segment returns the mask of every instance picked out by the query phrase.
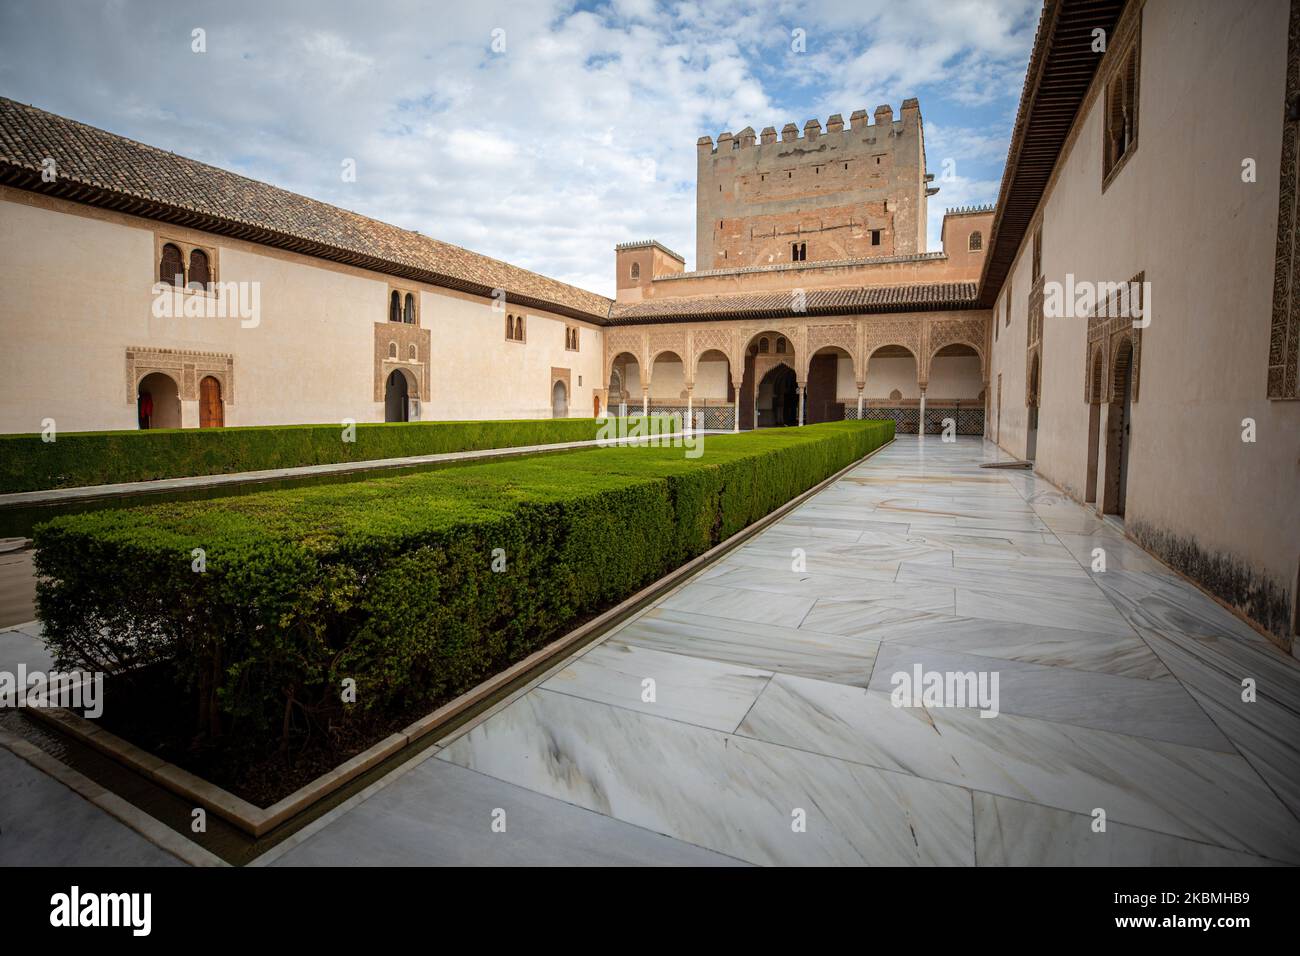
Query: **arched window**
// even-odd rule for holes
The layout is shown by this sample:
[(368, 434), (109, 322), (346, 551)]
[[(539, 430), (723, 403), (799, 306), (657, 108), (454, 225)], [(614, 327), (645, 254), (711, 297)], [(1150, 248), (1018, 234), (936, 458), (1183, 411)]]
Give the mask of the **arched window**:
[(396, 342), (389, 342), (388, 353), (390, 359), (396, 359), (398, 355), (398, 347)]
[(769, 349), (769, 341), (766, 337), (759, 339), (758, 351), (762, 354), (768, 353)]
[(631, 279), (638, 279), (640, 276), (640, 268), (639, 263), (633, 262), (631, 266), (630, 275)]
[(418, 360), (418, 352), (416, 344), (410, 344), (408, 348), (408, 360), (414, 362)]
[(415, 324), (415, 299), (412, 293), (407, 293), (405, 297), (405, 302), (403, 318), (403, 322), (407, 324)]
[(211, 276), (208, 255), (203, 251), (195, 248), (190, 255), (190, 262), (188, 287), (193, 289), (206, 290), (211, 282)]
[(786, 340), (782, 337), (778, 337), (776, 345), (776, 352), (782, 354), (786, 353), (787, 347)]
[(982, 249), (982, 233), (979, 231), (975, 231), (970, 234), (968, 242), (968, 247), (969, 251), (978, 251)]
[(401, 310), (400, 295), (395, 289), (390, 296), (390, 311), (389, 320), (392, 322), (401, 322)]
[(159, 274), (160, 282), (177, 286), (184, 286), (184, 268), (180, 249), (174, 244), (168, 243), (163, 246), (160, 259)]

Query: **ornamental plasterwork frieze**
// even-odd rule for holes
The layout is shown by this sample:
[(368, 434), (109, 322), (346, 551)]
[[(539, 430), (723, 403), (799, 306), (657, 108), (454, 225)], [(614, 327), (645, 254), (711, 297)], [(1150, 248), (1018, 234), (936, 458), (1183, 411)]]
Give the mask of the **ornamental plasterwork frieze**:
[(871, 355), (880, 348), (888, 346), (898, 346), (908, 349), (916, 359), (919, 380), (923, 367), (922, 362), (923, 348), (924, 322), (920, 317), (882, 319), (870, 318), (863, 320), (861, 353), (863, 357), (861, 377), (864, 382)]
[(722, 352), (728, 359), (729, 367), (733, 370), (737, 368), (737, 358), (733, 332), (729, 329), (717, 328), (695, 329), (693, 335), (691, 374), (692, 384), (698, 369), (699, 362), (703, 354), (711, 350)]
[(156, 372), (166, 374), (176, 382), (180, 399), (184, 401), (199, 401), (199, 382), (203, 377), (212, 376), (220, 383), (222, 401), (228, 405), (233, 405), (235, 400), (233, 354), (189, 350), (131, 347), (126, 350), (126, 401), (132, 404), (136, 402), (140, 382), (148, 375)]
[(858, 364), (858, 338), (856, 325), (852, 322), (832, 325), (817, 325), (807, 327), (807, 351), (810, 356), (815, 355), (820, 349), (828, 347), (838, 347), (852, 357), (855, 368)]
[[(1130, 385), (1130, 401), (1136, 403), (1139, 396), (1141, 341), (1142, 329), (1134, 326), (1134, 316), (1145, 316), (1145, 304), (1142, 300), (1144, 273), (1139, 273), (1130, 280), (1128, 284), (1097, 305), (1088, 319), (1087, 346), (1085, 352), (1084, 397), (1086, 402), (1111, 402), (1114, 386), (1112, 380), (1116, 356), (1126, 338), (1131, 342), (1132, 352), (1129, 375)], [(1103, 365), (1100, 378), (1104, 391), (1101, 396), (1093, 394), (1093, 363), (1095, 354), (1100, 347), (1103, 358)], [(1123, 300), (1134, 294), (1137, 298), (1134, 304)]]
[(930, 323), (926, 353), (924, 378), (928, 380), (929, 370), (935, 354), (945, 346), (961, 344), (972, 348), (980, 358), (981, 372), (981, 381), (988, 383), (987, 352), (984, 345), (988, 323), (985, 318), (965, 318), (936, 320)]
[(648, 363), (652, 367), (657, 357), (664, 352), (671, 351), (684, 362), (689, 353), (687, 349), (686, 332), (683, 328), (671, 328), (667, 329), (655, 329), (649, 333), (648, 344)]

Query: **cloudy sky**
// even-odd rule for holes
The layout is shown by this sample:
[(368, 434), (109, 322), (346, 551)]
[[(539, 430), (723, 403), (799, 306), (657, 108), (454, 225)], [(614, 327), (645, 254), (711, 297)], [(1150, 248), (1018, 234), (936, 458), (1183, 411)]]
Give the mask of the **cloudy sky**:
[[(66, 116), (455, 243), (608, 295), (613, 292), (613, 245), (652, 237), (685, 255), (693, 269), (696, 138), (828, 117), (919, 97), (925, 124), (928, 164), (942, 190), (931, 201), (930, 244), (937, 249), (943, 207), (994, 201), (1040, 4), (1035, 0), (835, 0), (809, 3), (737, 0), (567, 2), (532, 0), (415, 3), (385, 0), (296, 3), (237, 0), (203, 3), (132, 0), (45, 0), (0, 6), (0, 93)], [(203, 29), (207, 52), (194, 53), (193, 30)], [(356, 182), (343, 182), (342, 166), (355, 160)]]

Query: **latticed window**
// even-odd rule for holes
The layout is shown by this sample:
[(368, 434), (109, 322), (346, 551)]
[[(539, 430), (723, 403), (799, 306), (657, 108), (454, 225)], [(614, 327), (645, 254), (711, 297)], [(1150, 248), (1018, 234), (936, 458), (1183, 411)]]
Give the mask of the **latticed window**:
[(160, 259), (159, 274), (159, 282), (180, 286), (184, 286), (184, 268), (180, 248), (173, 244), (168, 243), (163, 246)]
[(1106, 94), (1106, 108), (1104, 165), (1103, 176), (1108, 176), (1126, 156), (1134, 150), (1137, 141), (1139, 44), (1135, 41), (1123, 58), (1108, 84)]
[(982, 233), (979, 231), (975, 231), (970, 234), (968, 242), (968, 247), (969, 251), (980, 251), (982, 248)]
[(190, 257), (189, 279), (188, 287), (203, 290), (208, 288), (211, 282), (211, 276), (209, 258), (204, 251), (196, 249), (191, 252)]
[(632, 279), (638, 279), (640, 276), (640, 268), (639, 263), (634, 262), (631, 266), (630, 275)]

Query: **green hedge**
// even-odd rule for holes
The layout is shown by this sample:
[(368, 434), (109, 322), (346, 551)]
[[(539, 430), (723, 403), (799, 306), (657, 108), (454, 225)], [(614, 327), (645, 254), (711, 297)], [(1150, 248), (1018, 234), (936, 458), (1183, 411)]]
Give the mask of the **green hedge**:
[[(60, 665), (98, 669), (161, 662), (192, 695), (199, 732), (279, 737), (286, 712), (323, 724), (347, 720), (336, 689), (348, 677), (357, 680), (358, 708), (394, 714), (463, 691), (676, 568), (892, 438), (893, 422), (839, 422), (707, 438), (701, 458), (687, 458), (681, 448), (609, 448), (524, 458), (422, 474), (259, 494), (208, 502), (185, 502), (56, 518), (35, 530), (39, 615)], [(191, 570), (195, 547), (206, 551), (206, 571)], [(493, 571), (494, 548), (505, 554), (505, 570)]]
[(393, 423), (366, 423), (355, 425), (355, 442), (344, 442), (342, 424), (244, 427), (240, 428), (133, 430), (58, 434), (53, 442), (44, 442), (39, 434), (0, 435), (0, 493), (15, 492), (293, 467), (588, 440), (596, 438), (597, 420), (572, 418), (537, 420)]

